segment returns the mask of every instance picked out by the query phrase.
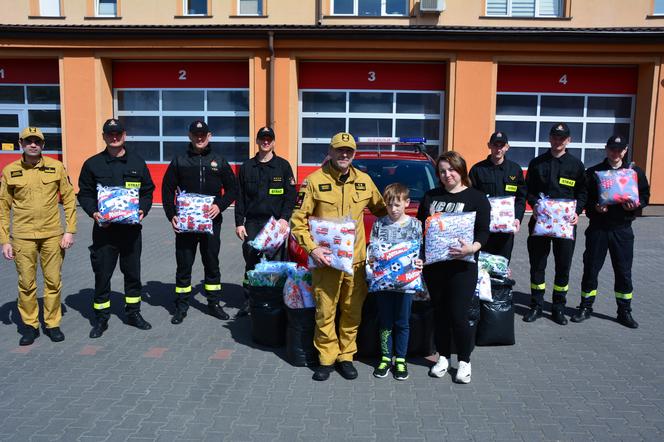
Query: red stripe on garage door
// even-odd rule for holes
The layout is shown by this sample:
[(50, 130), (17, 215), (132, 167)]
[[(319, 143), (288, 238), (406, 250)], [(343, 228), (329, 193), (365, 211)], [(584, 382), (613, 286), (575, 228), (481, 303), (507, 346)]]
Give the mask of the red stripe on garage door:
[(299, 66), (299, 89), (343, 89), (394, 90), (430, 90), (441, 91), (446, 89), (446, 73), (447, 65), (443, 63), (401, 63), (379, 62), (302, 62)]
[(0, 59), (0, 84), (59, 84), (59, 64), (57, 59)]
[[(162, 204), (162, 196), (161, 189), (163, 180), (168, 164), (158, 163), (148, 163), (148, 169), (150, 173), (155, 186), (155, 190), (153, 196), (153, 202), (158, 204)], [(237, 169), (241, 166), (238, 164), (230, 164), (231, 167), (234, 173), (237, 175)], [(0, 159), (2, 159), (1, 155)]]
[(231, 62), (207, 62), (185, 61), (153, 62), (145, 61), (116, 61), (113, 65), (113, 88), (249, 88), (249, 66), (247, 61)]
[(497, 86), (498, 92), (568, 93), (603, 94), (635, 94), (637, 90), (638, 76), (638, 68), (628, 66), (535, 66), (515, 65), (500, 65), (498, 69), (498, 79)]

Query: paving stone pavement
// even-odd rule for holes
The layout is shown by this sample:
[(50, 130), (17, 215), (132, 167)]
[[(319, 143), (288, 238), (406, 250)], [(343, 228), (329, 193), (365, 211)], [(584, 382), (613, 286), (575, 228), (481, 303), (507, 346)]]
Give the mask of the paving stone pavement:
[[(471, 385), (454, 385), (449, 375), (440, 380), (427, 377), (428, 360), (411, 359), (411, 378), (404, 382), (372, 378), (372, 360), (359, 361), (359, 379), (347, 382), (336, 373), (324, 384), (311, 381), (311, 369), (291, 367), (285, 360), (285, 349), (274, 350), (251, 343), (248, 318), (220, 322), (204, 313), (204, 298), (199, 294), (183, 325), (170, 325), (174, 283), (174, 237), (160, 207), (156, 207), (145, 220), (143, 234), (143, 312), (154, 328), (145, 332), (125, 325), (122, 309), (122, 278), (118, 268), (112, 282), (112, 318), (102, 339), (89, 340), (93, 280), (88, 257), (92, 222), (79, 210), (79, 231), (74, 248), (68, 252), (64, 266), (63, 301), (66, 311), (61, 325), (67, 340), (56, 344), (43, 335), (30, 347), (18, 347), (15, 266), (10, 262), (0, 263), (0, 441), (131, 441), (208, 440), (212, 441), (315, 440), (387, 441), (394, 440), (664, 440), (664, 329), (661, 282), (664, 265), (664, 217), (645, 217), (634, 224), (636, 235), (634, 315), (642, 327), (634, 331), (615, 323), (612, 271), (608, 262), (602, 274), (594, 317), (583, 323), (560, 327), (546, 317), (530, 325), (519, 320), (528, 303), (528, 266), (524, 231), (517, 236), (514, 258), (517, 344), (510, 347), (478, 347), (472, 355), (473, 376)], [(232, 209), (225, 213), (221, 259), (225, 298), (233, 314), (242, 302), (241, 282), (243, 267), (239, 241), (233, 236)], [(572, 268), (568, 308), (578, 305), (583, 247), (581, 232)], [(193, 277), (199, 292), (203, 266), (197, 260)], [(552, 285), (552, 265), (550, 261), (546, 284)]]

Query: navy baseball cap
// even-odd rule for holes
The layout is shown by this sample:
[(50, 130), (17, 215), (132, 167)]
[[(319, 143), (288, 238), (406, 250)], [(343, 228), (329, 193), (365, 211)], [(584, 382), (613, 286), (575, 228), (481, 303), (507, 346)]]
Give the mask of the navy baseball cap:
[(121, 133), (125, 131), (125, 129), (121, 122), (117, 119), (112, 118), (107, 120), (106, 120), (103, 126), (103, 132), (104, 134), (113, 133)]
[(507, 134), (501, 131), (495, 131), (491, 136), (489, 142), (489, 144), (507, 144), (509, 143), (508, 139)]
[(550, 132), (550, 136), (555, 136), (564, 137), (566, 138), (570, 136), (570, 130), (567, 124), (563, 123), (556, 123), (551, 127)]
[(627, 148), (628, 147), (626, 138), (619, 135), (613, 135), (608, 139), (606, 144), (606, 148), (623, 150)]
[(275, 134), (272, 128), (266, 126), (259, 129), (256, 136), (256, 139), (268, 138), (275, 139)]
[(193, 134), (200, 133), (206, 133), (206, 134), (210, 132), (208, 125), (203, 121), (201, 120), (195, 120), (190, 124), (189, 128), (189, 132)]

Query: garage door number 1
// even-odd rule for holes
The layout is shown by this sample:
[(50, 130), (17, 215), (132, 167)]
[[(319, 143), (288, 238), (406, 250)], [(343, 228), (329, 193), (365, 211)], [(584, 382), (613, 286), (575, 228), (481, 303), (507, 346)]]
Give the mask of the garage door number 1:
[(178, 80), (185, 81), (183, 80), (187, 80), (187, 71), (185, 70), (179, 70), (178, 73)]

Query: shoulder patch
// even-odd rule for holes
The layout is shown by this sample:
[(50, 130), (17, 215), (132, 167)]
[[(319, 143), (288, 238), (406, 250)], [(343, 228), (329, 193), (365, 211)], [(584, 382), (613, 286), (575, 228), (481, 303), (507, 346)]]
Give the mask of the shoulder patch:
[(306, 188), (308, 185), (308, 181), (306, 178), (302, 181), (301, 186), (301, 188)]
[(44, 167), (43, 169), (45, 173), (55, 174), (56, 172), (56, 168), (54, 167)]
[(331, 191), (332, 189), (332, 188), (331, 184), (327, 183), (323, 184), (319, 184), (318, 187), (319, 191), (324, 192)]
[(303, 191), (299, 192), (298, 191), (295, 207), (296, 209), (300, 209), (304, 200), (305, 196), (305, 192)]
[(510, 175), (509, 178), (511, 181), (515, 181), (516, 179), (516, 175)]
[(10, 176), (13, 177), (18, 177), (23, 176), (23, 174), (21, 170), (14, 170), (16, 171), (11, 171)]
[(366, 190), (366, 183), (355, 183), (355, 189), (358, 190)]

